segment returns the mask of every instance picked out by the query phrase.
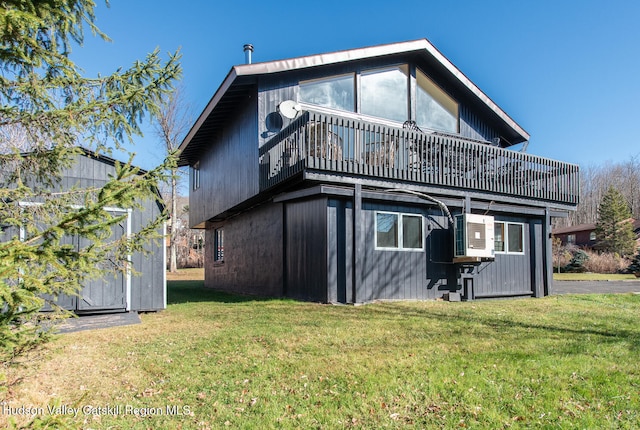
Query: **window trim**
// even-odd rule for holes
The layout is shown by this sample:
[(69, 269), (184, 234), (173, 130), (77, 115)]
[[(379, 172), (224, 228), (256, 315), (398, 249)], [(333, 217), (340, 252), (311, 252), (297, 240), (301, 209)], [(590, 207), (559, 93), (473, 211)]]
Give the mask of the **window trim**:
[[(425, 129), (447, 133), (454, 135), (461, 135), (461, 103), (459, 99), (446, 90), (422, 68), (414, 62), (399, 62), (380, 66), (359, 67), (352, 71), (307, 79), (299, 80), (296, 90), (296, 98), (303, 107), (330, 114), (339, 111), (348, 117), (360, 120), (373, 121), (397, 127), (404, 122), (400, 121), (363, 113), (362, 108), (362, 76), (371, 72), (407, 67), (407, 118), (416, 121), (417, 111), (418, 74), (420, 74), (456, 106), (456, 131), (446, 130), (424, 126)], [(301, 86), (305, 84), (341, 78), (347, 76), (353, 76), (354, 106), (353, 110), (345, 110), (319, 105), (302, 100), (300, 93)]]
[[(214, 254), (213, 259), (214, 263), (219, 264), (224, 263), (224, 228), (215, 228), (214, 231), (214, 238), (213, 242), (214, 247), (213, 250)], [(223, 244), (220, 246), (220, 242)]]
[[(333, 111), (348, 112), (357, 112), (358, 108), (357, 98), (358, 90), (358, 85), (357, 72), (347, 72), (349, 73), (344, 73), (327, 76), (323, 76), (316, 78), (302, 80), (298, 81), (297, 92), (297, 99), (299, 103), (315, 107), (319, 107)], [(335, 81), (346, 77), (350, 77), (352, 81), (352, 106), (353, 106), (351, 110), (347, 110), (335, 107), (320, 105), (303, 100), (301, 92), (303, 86), (307, 84), (318, 84), (316, 83)]]
[(198, 161), (191, 166), (192, 176), (192, 190), (195, 191), (199, 189), (200, 187), (200, 162)]
[[(423, 124), (417, 124), (421, 127), (431, 130), (445, 132), (445, 133), (460, 134), (461, 127), (460, 114), (460, 102), (441, 86), (424, 71), (420, 67), (416, 66), (415, 79), (416, 90), (415, 93), (415, 116), (414, 120), (417, 121), (419, 107), (418, 104), (418, 96), (417, 92), (420, 87), (418, 74), (421, 74), (424, 79), (428, 82), (438, 91), (439, 91), (455, 105), (456, 131), (440, 129)], [(448, 112), (445, 106), (442, 108)], [(429, 92), (423, 89), (424, 91), (428, 93)], [(432, 97), (434, 95), (428, 94)]]
[[(495, 245), (496, 240), (494, 234), (494, 242), (495, 254), (522, 255), (526, 255), (525, 236), (525, 223), (520, 222), (500, 221), (494, 220), (494, 229), (498, 224), (502, 224), (504, 233), (503, 236), (503, 251), (498, 251)], [(521, 225), (521, 235), (522, 251), (509, 251), (509, 225)]]
[[(424, 215), (417, 213), (410, 213), (387, 211), (374, 211), (374, 249), (380, 251), (391, 251), (414, 252), (424, 252), (425, 247), (424, 226), (425, 226)], [(378, 230), (378, 214), (389, 214), (398, 216), (397, 240), (398, 246), (396, 247), (384, 247), (378, 246), (378, 238), (377, 234)], [(421, 244), (421, 248), (412, 248), (404, 247), (403, 240), (404, 242), (403, 233), (403, 216), (414, 217), (419, 217), (421, 221), (421, 233), (420, 238)]]
[[(357, 80), (356, 95), (358, 102), (356, 111), (361, 114), (374, 118), (379, 118), (396, 123), (401, 124), (411, 118), (412, 94), (411, 88), (412, 74), (412, 64), (407, 62), (402, 62), (402, 63), (383, 65), (385, 66), (362, 68), (357, 71)], [(401, 120), (395, 119), (363, 112), (363, 105), (362, 98), (364, 93), (362, 80), (368, 75), (372, 75), (397, 70), (406, 75), (405, 88), (405, 117)]]

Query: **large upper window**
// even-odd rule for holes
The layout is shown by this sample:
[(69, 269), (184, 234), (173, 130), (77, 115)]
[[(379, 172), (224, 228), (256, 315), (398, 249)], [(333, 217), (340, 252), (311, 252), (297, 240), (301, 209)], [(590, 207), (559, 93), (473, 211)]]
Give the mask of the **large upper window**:
[(458, 103), (447, 94), (422, 72), (417, 69), (416, 76), (417, 83), (416, 100), (416, 121), (419, 126), (432, 129), (458, 133)]
[(494, 241), (495, 251), (501, 253), (507, 253), (524, 254), (524, 224), (520, 223), (509, 223), (496, 221), (494, 224)]
[(361, 72), (361, 89), (360, 93), (361, 107), (361, 113), (397, 121), (402, 122), (408, 119), (408, 78), (409, 74), (407, 65), (402, 65), (391, 68), (368, 70)]
[[(453, 133), (459, 133), (459, 104), (423, 72), (416, 68), (415, 73), (415, 100), (410, 100), (410, 67), (407, 63), (395, 66), (360, 70), (357, 74), (359, 78), (356, 85), (355, 73), (299, 82), (299, 101), (329, 108), (360, 113), (399, 122), (403, 122), (409, 119), (410, 105), (415, 107), (415, 120), (418, 125), (426, 129), (437, 130)], [(359, 105), (356, 109), (356, 98)]]
[(423, 250), (423, 220), (421, 215), (393, 213), (387, 212), (376, 212), (375, 216), (376, 238), (376, 249), (392, 249), (419, 250)]
[(300, 101), (335, 109), (350, 111), (354, 111), (355, 105), (354, 74), (344, 75), (321, 79), (300, 82)]

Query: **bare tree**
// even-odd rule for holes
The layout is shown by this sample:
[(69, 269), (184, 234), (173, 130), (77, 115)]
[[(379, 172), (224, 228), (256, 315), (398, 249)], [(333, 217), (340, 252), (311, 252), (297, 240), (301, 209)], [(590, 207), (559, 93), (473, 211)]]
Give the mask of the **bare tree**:
[[(172, 154), (176, 152), (179, 147), (181, 141), (192, 123), (190, 109), (184, 98), (184, 94), (183, 87), (178, 87), (164, 98), (160, 113), (157, 115), (155, 125), (156, 134), (161, 140), (163, 147), (167, 154)], [(170, 272), (177, 272), (177, 239), (178, 235), (177, 222), (179, 216), (178, 212), (177, 203), (178, 196), (177, 193), (179, 169), (176, 167), (171, 170), (170, 193), (170, 207), (169, 214), (171, 222), (169, 257), (169, 268)]]
[(33, 150), (36, 145), (34, 143), (34, 139), (30, 138), (26, 129), (19, 124), (7, 124), (0, 127), (0, 154), (8, 154), (17, 151), (25, 153)]
[(630, 157), (629, 161), (616, 163), (606, 163), (599, 165), (582, 166), (580, 170), (580, 202), (575, 212), (571, 213), (566, 221), (567, 226), (587, 223), (596, 223), (598, 219), (598, 208), (607, 190), (612, 187), (620, 192), (624, 197), (629, 207), (633, 218), (640, 219), (640, 154)]

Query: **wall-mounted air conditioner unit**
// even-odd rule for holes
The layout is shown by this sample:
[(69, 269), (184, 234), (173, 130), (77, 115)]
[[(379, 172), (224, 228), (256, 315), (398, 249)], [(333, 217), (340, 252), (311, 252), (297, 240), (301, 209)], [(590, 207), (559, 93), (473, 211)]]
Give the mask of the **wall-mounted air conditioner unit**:
[(454, 248), (454, 255), (455, 259), (463, 259), (467, 258), (479, 260), (486, 258), (493, 259), (495, 255), (494, 238), (494, 216), (471, 214), (455, 215), (454, 235), (455, 239)]

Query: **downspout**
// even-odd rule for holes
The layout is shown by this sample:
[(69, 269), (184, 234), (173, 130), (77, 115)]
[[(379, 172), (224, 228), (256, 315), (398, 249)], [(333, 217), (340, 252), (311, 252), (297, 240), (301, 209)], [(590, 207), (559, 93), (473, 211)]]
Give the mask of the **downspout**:
[(426, 194), (406, 189), (387, 189), (386, 192), (401, 192), (411, 194), (432, 202), (436, 203), (447, 216), (450, 223), (450, 228), (453, 228), (454, 224), (455, 224), (452, 216), (447, 206), (442, 202)]

